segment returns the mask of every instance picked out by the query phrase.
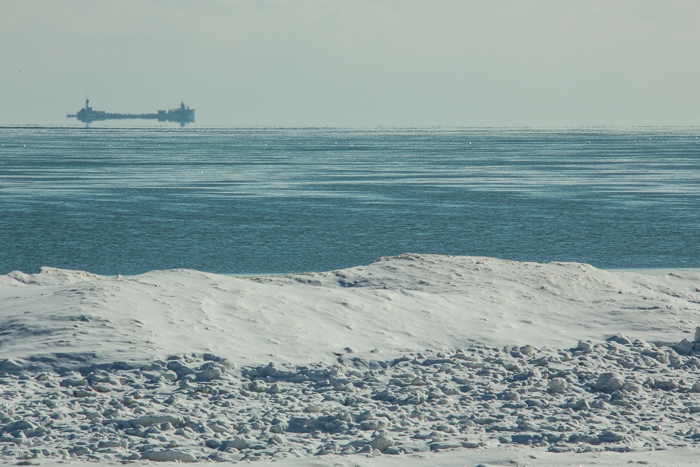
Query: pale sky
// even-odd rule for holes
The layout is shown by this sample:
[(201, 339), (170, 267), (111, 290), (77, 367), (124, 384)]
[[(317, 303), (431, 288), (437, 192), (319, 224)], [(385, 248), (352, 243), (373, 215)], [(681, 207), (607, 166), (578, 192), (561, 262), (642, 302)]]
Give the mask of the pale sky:
[(0, 124), (79, 124), (64, 116), (81, 108), (87, 93), (94, 108), (113, 112), (152, 112), (177, 106), (181, 100), (195, 109), (197, 125), (254, 126), (519, 126), (542, 127), (581, 126), (700, 125), (700, 0), (471, 1), (359, 0), (302, 1), (264, 0), (236, 1), (121, 0), (115, 1), (75, 0), (50, 1), (0, 0)]

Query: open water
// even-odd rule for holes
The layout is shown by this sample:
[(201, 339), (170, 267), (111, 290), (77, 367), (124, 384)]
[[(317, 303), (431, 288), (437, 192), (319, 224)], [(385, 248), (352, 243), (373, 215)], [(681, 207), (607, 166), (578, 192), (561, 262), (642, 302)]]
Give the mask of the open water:
[(221, 273), (246, 274), (331, 270), (370, 262), (380, 257), (408, 252), (487, 256), (526, 261), (579, 261), (603, 268), (698, 268), (700, 259), (700, 129), (575, 129), (553, 130), (450, 129), (267, 129), (7, 127), (0, 131), (0, 274), (15, 270), (33, 273), (43, 266), (85, 270), (101, 274), (135, 274), (155, 269), (188, 268)]

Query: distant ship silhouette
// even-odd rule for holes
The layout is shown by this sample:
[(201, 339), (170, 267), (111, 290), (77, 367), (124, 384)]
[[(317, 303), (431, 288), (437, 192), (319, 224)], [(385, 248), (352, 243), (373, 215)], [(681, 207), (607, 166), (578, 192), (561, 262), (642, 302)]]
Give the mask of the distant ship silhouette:
[(85, 106), (76, 113), (67, 115), (68, 118), (75, 118), (87, 124), (97, 121), (119, 119), (152, 119), (160, 121), (167, 121), (178, 122), (182, 127), (187, 123), (192, 123), (195, 121), (194, 116), (195, 109), (191, 109), (183, 103), (178, 108), (167, 110), (158, 110), (157, 113), (133, 114), (109, 113), (104, 111), (94, 110), (90, 107), (88, 98), (86, 96)]

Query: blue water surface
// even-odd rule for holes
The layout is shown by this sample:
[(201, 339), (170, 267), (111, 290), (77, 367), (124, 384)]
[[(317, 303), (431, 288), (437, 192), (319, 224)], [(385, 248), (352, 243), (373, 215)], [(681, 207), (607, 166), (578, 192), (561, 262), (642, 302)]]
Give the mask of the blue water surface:
[(579, 261), (603, 268), (700, 268), (700, 128), (569, 129), (553, 130), (505, 129), (293, 129), (6, 127), (0, 131), (0, 274), (18, 270), (33, 274), (43, 265), (111, 275), (134, 274), (156, 269), (187, 268), (220, 273), (249, 274), (331, 270), (370, 262), (380, 257), (408, 252), (484, 256), (527, 261)]

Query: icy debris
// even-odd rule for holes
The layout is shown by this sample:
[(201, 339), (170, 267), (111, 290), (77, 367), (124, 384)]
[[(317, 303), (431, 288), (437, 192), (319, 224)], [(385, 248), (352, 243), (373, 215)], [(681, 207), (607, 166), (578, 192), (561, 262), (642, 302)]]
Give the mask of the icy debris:
[(591, 353), (593, 350), (593, 346), (591, 342), (589, 341), (583, 342), (585, 341), (579, 341), (577, 347), (578, 350), (581, 350), (586, 353)]
[(609, 450), (658, 449), (668, 446), (688, 446), (700, 444), (697, 423), (700, 416), (700, 362), (694, 349), (685, 355), (677, 351), (678, 345), (659, 345), (617, 336), (604, 343), (579, 342), (575, 348), (556, 350), (526, 346), (497, 349), (477, 345), (451, 354), (427, 351), (387, 361), (356, 365), (356, 361), (341, 358), (335, 365), (277, 366), (272, 364), (236, 369), (214, 356), (175, 356), (137, 368), (121, 365), (106, 365), (78, 372), (32, 372), (20, 367), (15, 374), (0, 373), (2, 396), (0, 408), (0, 450), (4, 458), (84, 459), (127, 462), (137, 460), (193, 462), (202, 460), (235, 461), (289, 456), (361, 453), (372, 456), (453, 449), (475, 449), (494, 443), (534, 446), (555, 452)]
[(623, 388), (625, 384), (624, 378), (618, 374), (610, 372), (601, 374), (594, 383), (593, 388), (599, 391), (606, 392), (614, 392)]
[(152, 461), (163, 462), (194, 462), (196, 458), (193, 454), (181, 451), (166, 449), (167, 450), (155, 451), (147, 451), (142, 454), (143, 459), (147, 459)]
[(394, 445), (394, 441), (391, 437), (383, 435), (378, 435), (370, 444), (372, 448), (376, 449), (380, 451), (386, 451), (390, 447)]
[(629, 337), (625, 336), (621, 334), (617, 334), (608, 338), (608, 342), (614, 342), (623, 345), (631, 345), (632, 343)]
[(178, 426), (184, 424), (184, 419), (181, 417), (180, 417), (167, 414), (163, 415), (146, 415), (139, 418), (129, 421), (134, 426), (139, 425), (145, 427), (149, 427), (156, 424), (160, 425), (168, 423), (172, 426)]
[(557, 377), (550, 380), (548, 387), (548, 391), (555, 393), (564, 393), (569, 388), (569, 384), (566, 379)]
[(248, 443), (246, 439), (238, 436), (237, 436), (229, 440), (224, 441), (222, 444), (222, 449), (225, 450), (229, 448), (233, 448), (238, 450), (242, 450), (248, 447)]

